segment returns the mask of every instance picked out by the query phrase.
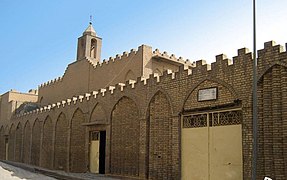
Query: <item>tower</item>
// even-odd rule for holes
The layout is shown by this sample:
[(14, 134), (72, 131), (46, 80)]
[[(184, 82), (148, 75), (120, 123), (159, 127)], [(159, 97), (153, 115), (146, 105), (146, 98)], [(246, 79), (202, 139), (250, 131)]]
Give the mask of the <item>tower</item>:
[(77, 55), (77, 61), (85, 59), (88, 59), (94, 62), (95, 63), (99, 62), (101, 57), (101, 53), (102, 39), (99, 37), (97, 37), (96, 33), (93, 27), (91, 21), (90, 23), (86, 30), (84, 31), (82, 36), (78, 38)]

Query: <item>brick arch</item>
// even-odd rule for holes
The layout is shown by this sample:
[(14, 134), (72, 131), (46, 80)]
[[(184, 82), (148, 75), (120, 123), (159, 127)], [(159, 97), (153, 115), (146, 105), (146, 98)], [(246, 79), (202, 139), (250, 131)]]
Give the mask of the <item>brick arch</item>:
[(9, 135), (8, 148), (8, 160), (10, 161), (14, 161), (15, 149), (15, 129), (16, 129), (14, 124), (13, 123), (10, 127), (9, 131)]
[(9, 135), (9, 133), (10, 129), (8, 125), (6, 125), (4, 132), (5, 135)]
[(58, 117), (55, 126), (55, 156), (54, 167), (55, 169), (67, 171), (67, 158), (68, 150), (67, 152), (68, 142), (68, 136), (69, 126), (69, 122), (64, 113), (62, 112), (61, 112)]
[(90, 122), (95, 122), (93, 121), (102, 122), (107, 122), (107, 116), (106, 112), (104, 108), (101, 104), (102, 103), (97, 103), (94, 107), (90, 116)]
[(70, 153), (70, 171), (73, 172), (86, 172), (87, 170), (87, 164), (86, 160), (85, 147), (86, 143), (85, 140), (86, 130), (85, 126), (81, 125), (85, 122), (84, 112), (79, 108), (77, 109), (76, 109), (72, 117), (71, 122), (71, 134)]
[(39, 166), (40, 155), (40, 151), (41, 135), (41, 125), (39, 119), (36, 119), (34, 122), (32, 129), (32, 136), (31, 153), (31, 164), (34, 165)]
[(23, 142), (23, 157), (22, 159), (24, 163), (28, 163), (29, 165), (30, 161), (30, 157), (31, 141), (31, 126), (29, 121), (28, 121), (25, 123), (23, 137), (24, 135)]
[(47, 116), (44, 122), (43, 127), (43, 134), (41, 152), (41, 166), (46, 168), (51, 169), (53, 168), (52, 160), (53, 154), (53, 124), (52, 120), (50, 116)]
[(266, 68), (259, 74), (257, 80), (258, 78), (258, 84), (261, 80), (262, 81), (263, 76), (267, 73), (269, 72), (267, 71), (270, 71), (273, 67), (273, 66), (277, 65), (287, 68), (287, 64), (283, 62), (274, 62), (271, 64)]
[(258, 153), (258, 177), (263, 179), (264, 176), (273, 177), (287, 177), (287, 167), (283, 165), (287, 160), (287, 139), (283, 137), (287, 137), (287, 70), (287, 66), (277, 63), (275, 63), (266, 70), (260, 78), (258, 82), (257, 94), (258, 102), (257, 100), (258, 114)]
[(145, 112), (145, 116), (144, 117), (148, 118), (149, 114), (148, 115), (150, 103), (156, 94), (160, 93), (164, 94), (167, 99), (167, 100), (170, 105), (171, 114), (177, 113), (176, 112), (176, 108), (175, 110), (173, 102), (170, 96), (164, 89), (160, 88), (159, 88), (157, 89), (152, 92), (151, 91), (152, 96), (150, 96), (147, 102), (147, 105), (144, 107), (146, 108), (144, 114)]
[(0, 159), (3, 160), (5, 159), (5, 138), (4, 133), (5, 135), (5, 130), (3, 126), (1, 126), (0, 131)]
[(19, 122), (16, 128), (15, 133), (15, 161), (20, 162), (22, 158), (21, 156), (22, 150), (22, 126), (20, 122)]
[(111, 120), (111, 157), (110, 170), (112, 174), (117, 174), (127, 176), (139, 176), (139, 140), (140, 130), (139, 111), (138, 107), (135, 102), (130, 97), (124, 96), (116, 103), (112, 111)]
[(173, 170), (172, 159), (172, 117), (171, 105), (166, 94), (159, 90), (152, 98), (149, 103), (148, 114), (147, 126), (148, 136), (148, 179), (173, 179), (172, 174)]
[[(219, 79), (211, 78), (205, 78), (203, 79), (193, 86), (191, 88), (188, 92), (185, 98), (184, 99), (182, 106), (182, 109), (190, 108), (188, 106), (187, 108), (187, 103), (192, 104), (196, 107), (203, 106), (198, 104), (197, 103), (197, 91), (200, 89), (204, 88), (217, 87), (221, 89), (218, 89), (218, 96), (219, 96), (217, 101), (206, 101), (205, 106), (210, 106), (215, 104), (217, 105), (227, 103), (231, 103), (235, 101), (233, 100), (237, 100), (240, 99), (239, 95), (233, 87), (224, 81)], [(223, 93), (222, 91), (223, 89)]]
[(132, 70), (128, 70), (126, 74), (125, 75), (124, 83), (125, 82), (129, 80), (137, 80), (137, 78), (135, 74)]

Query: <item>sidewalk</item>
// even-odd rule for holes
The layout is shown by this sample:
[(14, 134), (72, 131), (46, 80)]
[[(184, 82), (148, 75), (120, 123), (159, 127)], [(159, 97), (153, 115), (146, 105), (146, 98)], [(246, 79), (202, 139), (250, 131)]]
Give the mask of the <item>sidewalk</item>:
[(7, 161), (0, 161), (0, 162), (14, 166), (31, 172), (34, 173), (42, 174), (56, 179), (67, 180), (132, 180), (132, 178), (121, 177), (117, 177), (108, 175), (95, 174), (91, 173), (69, 173), (62, 171), (54, 170), (50, 170), (40, 167), (26, 164), (17, 162)]

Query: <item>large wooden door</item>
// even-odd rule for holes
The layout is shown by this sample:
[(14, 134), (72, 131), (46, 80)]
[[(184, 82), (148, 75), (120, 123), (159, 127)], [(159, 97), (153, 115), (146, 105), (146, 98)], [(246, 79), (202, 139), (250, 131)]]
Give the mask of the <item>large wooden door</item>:
[(196, 113), (184, 115), (182, 123), (182, 179), (185, 180), (193, 179), (202, 180), (215, 180), (219, 179), (224, 180), (238, 180), (243, 179), (242, 172), (242, 114), (240, 109), (232, 109), (234, 110), (217, 111), (201, 113)]

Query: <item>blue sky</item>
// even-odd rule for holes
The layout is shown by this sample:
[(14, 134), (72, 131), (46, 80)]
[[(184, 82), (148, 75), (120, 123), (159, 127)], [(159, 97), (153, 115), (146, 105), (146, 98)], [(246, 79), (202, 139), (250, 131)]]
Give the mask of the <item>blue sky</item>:
[[(142, 1), (138, 0), (76, 0), (63, 0), (59, 1), (43, 0), (39, 1), (33, 0), (0, 0), (0, 60), (1, 64), (0, 79), (0, 94), (7, 92), (12, 88), (25, 93), (30, 89), (35, 89), (40, 84), (63, 75), (67, 65), (75, 60), (77, 40), (88, 25), (90, 15), (93, 15), (93, 25), (98, 35), (103, 38), (102, 59), (108, 58), (137, 47), (142, 44), (146, 44), (163, 51), (195, 61), (203, 59), (210, 63), (215, 61), (215, 55), (224, 53), (230, 58), (236, 55), (238, 48), (247, 47), (252, 51), (252, 0), (240, 0), (235, 1), (225, 0), (205, 0), (201, 1), (195, 0), (159, 0), (155, 1), (149, 0)], [(263, 48), (263, 42), (273, 40), (284, 46), (287, 41), (287, 25), (286, 21), (287, 15), (287, 0), (259, 0), (257, 4), (257, 24), (258, 32), (257, 43), (258, 49)]]

